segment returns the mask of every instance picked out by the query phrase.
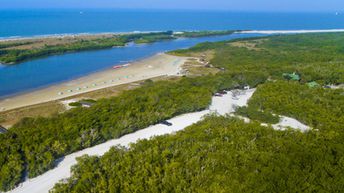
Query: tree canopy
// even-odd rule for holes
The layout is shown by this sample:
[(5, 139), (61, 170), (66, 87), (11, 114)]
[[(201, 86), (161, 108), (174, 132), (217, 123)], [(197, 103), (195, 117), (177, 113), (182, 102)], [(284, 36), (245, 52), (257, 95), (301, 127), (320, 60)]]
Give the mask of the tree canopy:
[[(210, 63), (217, 68), (225, 69), (216, 74), (191, 78), (185, 77), (175, 81), (146, 82), (141, 88), (125, 92), (117, 97), (99, 100), (89, 109), (77, 108), (62, 114), (47, 118), (25, 118), (0, 137), (0, 190), (9, 190), (23, 180), (23, 175), (28, 172), (29, 177), (34, 177), (54, 167), (56, 159), (68, 154), (135, 131), (182, 113), (197, 111), (208, 107), (212, 96), (217, 90), (240, 88), (249, 85), (258, 89), (246, 109), (238, 109), (239, 113), (257, 121), (249, 124), (230, 118), (211, 117), (174, 136), (164, 136), (151, 141), (142, 141), (128, 150), (118, 146), (102, 157), (82, 157), (73, 170), (74, 175), (66, 184), (62, 183), (56, 186), (55, 192), (225, 192), (337, 192), (343, 189), (343, 112), (343, 89), (331, 90), (320, 87), (311, 89), (306, 83), (315, 81), (321, 85), (344, 83), (344, 54), (343, 49), (344, 33), (332, 33), (265, 37), (235, 40), (215, 43), (204, 43), (187, 50), (174, 51), (173, 54), (193, 56), (210, 50), (215, 53)], [(260, 122), (273, 123), (277, 121), (273, 114), (291, 116), (315, 129), (305, 133), (290, 130), (284, 131), (276, 131), (269, 127), (260, 126)], [(300, 74), (300, 81), (286, 80), (282, 73), (294, 73)]]

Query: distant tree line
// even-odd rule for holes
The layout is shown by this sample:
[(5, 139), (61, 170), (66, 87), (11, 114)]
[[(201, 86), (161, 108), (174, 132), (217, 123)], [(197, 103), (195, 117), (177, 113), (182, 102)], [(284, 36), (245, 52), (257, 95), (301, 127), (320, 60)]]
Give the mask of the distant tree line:
[(6, 64), (10, 64), (17, 63), (41, 57), (44, 57), (52, 55), (61, 54), (68, 52), (74, 52), (90, 50), (94, 50), (110, 48), (118, 46), (124, 46), (130, 42), (134, 42), (138, 44), (147, 43), (151, 43), (159, 41), (167, 40), (171, 40), (182, 37), (198, 37), (220, 35), (227, 35), (235, 32), (233, 31), (207, 31), (189, 32), (185, 32), (182, 34), (174, 35), (174, 31), (168, 31), (164, 32), (138, 33), (131, 34), (115, 35), (112, 37), (108, 37), (86, 40), (82, 39), (75, 42), (70, 43), (66, 43), (54, 45), (47, 45), (43, 47), (39, 48), (24, 49), (14, 48), (13, 47), (24, 45), (28, 45), (32, 43), (31, 41), (26, 42), (10, 43), (0, 43), (0, 62)]

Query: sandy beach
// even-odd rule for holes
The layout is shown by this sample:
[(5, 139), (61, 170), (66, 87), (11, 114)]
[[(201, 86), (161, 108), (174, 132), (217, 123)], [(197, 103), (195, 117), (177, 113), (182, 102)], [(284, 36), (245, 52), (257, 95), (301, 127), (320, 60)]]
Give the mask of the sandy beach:
[(0, 112), (18, 108), (42, 103), (57, 100), (88, 92), (123, 84), (139, 81), (152, 78), (164, 76), (176, 76), (180, 74), (181, 66), (189, 59), (186, 57), (179, 57), (161, 53), (154, 56), (135, 62), (123, 65), (122, 68), (115, 69), (111, 68), (106, 70), (95, 73), (70, 81), (51, 86), (46, 88), (22, 94), (0, 100)]

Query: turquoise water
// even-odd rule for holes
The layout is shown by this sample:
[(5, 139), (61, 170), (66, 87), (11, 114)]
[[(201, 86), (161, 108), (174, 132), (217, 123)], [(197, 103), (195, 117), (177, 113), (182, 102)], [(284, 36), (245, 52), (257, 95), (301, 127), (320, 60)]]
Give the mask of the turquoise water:
[[(310, 29), (333, 29), (344, 28), (344, 15), (336, 15), (332, 13), (248, 13), (197, 11), (161, 11), (133, 10), (0, 10), (0, 38), (36, 36), (42, 35), (80, 33), (119, 32), (139, 31), (192, 30), (250, 29), (255, 30), (287, 30)], [(247, 35), (234, 34), (229, 36), (188, 39), (160, 42), (152, 44), (140, 45), (133, 44), (126, 47), (95, 51), (91, 51), (54, 56), (25, 62), (19, 65), (7, 66), (0, 66), (0, 98), (66, 81), (120, 64), (150, 56), (160, 52), (189, 47), (201, 42), (226, 40), (241, 37), (255, 36), (255, 34)]]

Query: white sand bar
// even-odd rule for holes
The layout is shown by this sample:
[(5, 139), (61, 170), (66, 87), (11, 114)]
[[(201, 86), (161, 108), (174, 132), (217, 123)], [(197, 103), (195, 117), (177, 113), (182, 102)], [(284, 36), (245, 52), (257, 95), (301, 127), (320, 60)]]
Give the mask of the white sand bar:
[(93, 156), (101, 156), (112, 147), (118, 145), (127, 146), (131, 143), (135, 143), (138, 139), (148, 139), (155, 136), (170, 134), (181, 130), (201, 120), (206, 115), (213, 111), (223, 114), (235, 112), (233, 106), (245, 106), (255, 90), (242, 91), (233, 100), (233, 93), (230, 92), (222, 97), (213, 97), (211, 106), (208, 108), (212, 110), (206, 110), (198, 112), (181, 115), (167, 121), (172, 123), (172, 126), (168, 126), (160, 124), (154, 125), (131, 134), (126, 135), (118, 139), (111, 140), (107, 142), (72, 154), (67, 156), (59, 163), (57, 167), (35, 178), (26, 181), (10, 192), (15, 193), (46, 193), (59, 181), (71, 176), (71, 167), (77, 163), (76, 158), (86, 154)]
[(258, 30), (246, 31), (238, 32), (236, 33), (251, 34), (293, 34), (310, 33), (327, 33), (340, 32), (344, 32), (344, 29), (329, 29), (325, 30)]
[(0, 112), (13, 109), (47, 102), (57, 100), (76, 95), (109, 87), (143, 80), (157, 77), (166, 76), (179, 75), (181, 65), (187, 61), (188, 57), (181, 57), (164, 54), (161, 53), (149, 58), (126, 65), (122, 68), (118, 69), (110, 69), (88, 75), (84, 77), (52, 86), (47, 88), (12, 97), (7, 98), (0, 100)]

